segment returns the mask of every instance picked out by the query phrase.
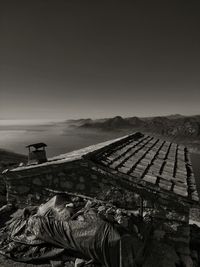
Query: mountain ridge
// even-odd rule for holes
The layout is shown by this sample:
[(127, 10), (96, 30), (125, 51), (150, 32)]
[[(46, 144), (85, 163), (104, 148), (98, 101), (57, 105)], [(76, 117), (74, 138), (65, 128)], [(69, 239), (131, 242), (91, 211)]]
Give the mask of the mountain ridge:
[(90, 119), (73, 120), (73, 126), (81, 128), (86, 128), (102, 130), (122, 130), (125, 128), (133, 128), (131, 127), (141, 128), (141, 130), (149, 131), (166, 135), (170, 135), (174, 136), (178, 135), (185, 136), (200, 136), (200, 115), (189, 116), (185, 116), (178, 114), (173, 115), (165, 116), (159, 116), (143, 118), (134, 116), (132, 117), (126, 117), (124, 118), (120, 116), (116, 116), (112, 118), (94, 120)]
[(92, 119), (86, 121), (83, 119), (78, 124), (73, 120), (73, 127), (84, 130), (93, 130), (108, 132), (121, 132), (130, 133), (134, 131), (139, 131), (156, 135), (158, 135), (166, 139), (189, 146), (192, 150), (196, 152), (196, 149), (200, 154), (200, 115), (186, 116), (178, 114), (163, 116), (145, 117), (145, 118), (135, 116), (131, 117), (126, 117), (116, 116), (112, 118), (92, 120)]

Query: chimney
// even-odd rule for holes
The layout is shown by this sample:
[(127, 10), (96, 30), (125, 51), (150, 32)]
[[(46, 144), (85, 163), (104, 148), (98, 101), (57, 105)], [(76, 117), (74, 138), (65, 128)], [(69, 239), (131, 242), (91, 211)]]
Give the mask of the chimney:
[(28, 157), (28, 165), (44, 163), (45, 162), (47, 162), (46, 152), (44, 148), (48, 146), (44, 143), (35, 143), (37, 144), (32, 144), (25, 147), (28, 148), (29, 152)]

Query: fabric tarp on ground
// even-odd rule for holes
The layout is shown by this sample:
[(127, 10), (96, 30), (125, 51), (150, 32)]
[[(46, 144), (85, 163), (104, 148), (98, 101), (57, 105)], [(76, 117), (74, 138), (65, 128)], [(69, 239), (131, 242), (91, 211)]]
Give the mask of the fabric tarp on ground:
[(134, 240), (129, 234), (124, 232), (99, 218), (94, 214), (88, 218), (86, 213), (84, 216), (85, 220), (84, 222), (75, 220), (63, 221), (56, 220), (50, 216), (40, 217), (42, 216), (35, 216), (31, 218), (30, 226), (31, 230), (37, 238), (51, 244), (64, 248), (72, 254), (78, 252), (80, 258), (91, 259), (102, 264), (107, 267), (127, 267), (134, 266), (134, 260), (135, 256), (134, 249)]
[[(40, 247), (40, 258), (55, 256), (62, 252), (67, 255), (94, 261), (106, 267), (132, 267), (136, 266), (134, 261), (137, 247), (137, 240), (124, 229), (116, 224), (108, 222), (102, 219), (93, 208), (88, 208), (82, 209), (81, 216), (81, 220), (75, 216), (69, 217), (70, 211), (58, 205), (56, 206), (54, 201), (54, 205), (50, 204), (43, 206), (43, 212), (41, 212), (41, 206), (36, 213), (31, 213), (27, 216), (17, 220), (14, 219), (7, 227), (11, 230), (10, 237), (10, 243), (8, 242), (1, 250), (8, 254), (9, 250), (8, 247), (13, 243), (17, 248), (17, 244), (22, 244), (25, 246), (32, 246), (36, 252)], [(21, 253), (17, 254), (15, 249), (10, 248), (10, 256), (20, 260)], [(65, 211), (66, 211), (67, 216), (58, 216)], [(26, 257), (31, 260), (31, 254)], [(37, 253), (35, 252), (35, 258), (37, 258)], [(49, 250), (44, 251), (48, 246)]]

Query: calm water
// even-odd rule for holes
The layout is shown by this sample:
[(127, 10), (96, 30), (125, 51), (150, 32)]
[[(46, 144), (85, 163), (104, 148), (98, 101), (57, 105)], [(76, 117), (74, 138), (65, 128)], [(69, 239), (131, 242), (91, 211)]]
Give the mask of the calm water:
[(98, 132), (82, 130), (72, 128), (71, 129), (67, 123), (59, 122), (48, 122), (44, 123), (44, 121), (39, 123), (32, 121), (31, 123), (27, 121), (14, 122), (8, 121), (0, 121), (0, 148), (14, 151), (18, 153), (27, 154), (25, 146), (32, 143), (43, 142), (48, 145), (47, 149), (47, 153), (48, 157), (50, 157), (64, 153), (87, 146), (111, 139), (123, 135), (123, 133), (104, 132), (98, 131)]

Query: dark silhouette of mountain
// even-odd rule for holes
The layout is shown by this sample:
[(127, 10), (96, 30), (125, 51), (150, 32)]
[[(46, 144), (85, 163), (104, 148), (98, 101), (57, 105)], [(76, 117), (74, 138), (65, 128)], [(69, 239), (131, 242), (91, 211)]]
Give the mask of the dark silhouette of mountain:
[(94, 129), (107, 130), (111, 130), (124, 129), (131, 128), (132, 125), (130, 121), (121, 117), (122, 116), (115, 116), (117, 117), (106, 119), (100, 120), (96, 120), (88, 122), (85, 123), (81, 125), (81, 128), (89, 128)]
[(177, 114), (176, 115), (141, 118), (135, 117), (123, 118), (120, 116), (118, 116), (111, 118), (99, 120), (84, 119), (76, 121), (73, 121), (75, 126), (82, 128), (96, 129), (105, 131), (109, 130), (113, 130), (135, 129), (147, 132), (149, 132), (171, 137), (196, 137), (200, 136), (200, 115), (190, 116), (184, 116)]
[(86, 119), (82, 119), (74, 120), (76, 119), (67, 120), (66, 123), (70, 125), (72, 127), (81, 126), (87, 124), (89, 124), (93, 122), (92, 119), (88, 118)]

